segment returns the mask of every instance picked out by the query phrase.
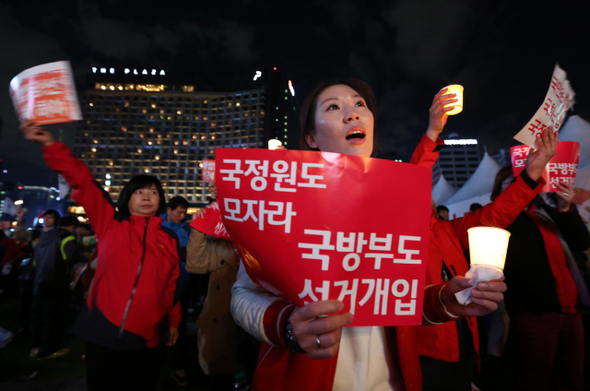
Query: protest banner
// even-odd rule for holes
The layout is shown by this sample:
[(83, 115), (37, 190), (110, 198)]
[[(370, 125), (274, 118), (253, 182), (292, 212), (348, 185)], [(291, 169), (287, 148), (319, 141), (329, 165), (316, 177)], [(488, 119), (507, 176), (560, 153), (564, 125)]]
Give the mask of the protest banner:
[(549, 126), (553, 126), (553, 131), (558, 131), (563, 123), (567, 111), (571, 108), (574, 103), (575, 93), (571, 87), (565, 71), (556, 64), (552, 77), (549, 89), (541, 106), (526, 126), (521, 129), (514, 138), (518, 141), (530, 147), (534, 147), (535, 138), (545, 129)]
[(41, 65), (25, 70), (11, 80), (9, 90), (12, 101), (20, 121), (31, 120), (41, 125), (74, 121), (83, 119), (82, 118), (69, 61), (61, 61)]
[(230, 239), (229, 235), (222, 221), (218, 202), (215, 201), (205, 207), (203, 217), (195, 218), (190, 225), (195, 229), (205, 234), (224, 239)]
[(224, 224), (241, 254), (248, 274), (255, 282), (274, 294), (300, 306), (316, 300), (336, 299), (344, 302), (345, 310), (355, 314), (353, 326), (417, 325), (421, 324), (431, 205), (431, 170), (420, 166), (383, 160), (323, 152), (249, 149), (218, 149), (216, 153), (216, 178), (221, 214)]
[[(542, 192), (549, 192), (560, 191), (553, 184), (560, 182), (567, 183), (573, 186), (575, 182), (577, 168), (579, 160), (580, 150), (580, 143), (572, 141), (559, 141), (556, 147), (556, 153), (546, 166), (542, 175), (546, 182)], [(524, 168), (530, 147), (523, 145), (518, 146), (514, 146), (510, 148), (513, 171), (514, 176), (519, 175)]]
[(204, 158), (202, 161), (202, 171), (203, 181), (205, 182), (209, 182), (214, 180), (215, 178), (215, 160), (209, 159)]

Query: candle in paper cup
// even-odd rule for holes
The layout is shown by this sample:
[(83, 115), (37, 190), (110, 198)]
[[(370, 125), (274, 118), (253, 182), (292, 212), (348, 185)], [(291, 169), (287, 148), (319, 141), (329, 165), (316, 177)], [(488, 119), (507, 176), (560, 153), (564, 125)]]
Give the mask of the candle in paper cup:
[(498, 270), (502, 273), (504, 266), (509, 238), (511, 233), (503, 229), (492, 227), (474, 227), (468, 229), (468, 233), (470, 253), (470, 261), (472, 266), (487, 266)]
[(282, 145), (282, 142), (280, 140), (274, 139), (269, 139), (268, 142), (268, 149), (271, 150), (275, 150)]
[(456, 84), (453, 85), (450, 85), (446, 87), (447, 89), (447, 93), (455, 93), (456, 95), (455, 99), (458, 99), (458, 101), (454, 103), (449, 104), (448, 106), (454, 106), (454, 109), (446, 113), (449, 115), (455, 115), (463, 111), (463, 93), (464, 89), (463, 86)]

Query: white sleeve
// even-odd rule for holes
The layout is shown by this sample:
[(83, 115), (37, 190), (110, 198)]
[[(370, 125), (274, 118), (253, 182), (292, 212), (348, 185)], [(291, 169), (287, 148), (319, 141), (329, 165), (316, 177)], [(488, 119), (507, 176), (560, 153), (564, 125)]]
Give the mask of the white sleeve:
[(265, 313), (269, 306), (279, 298), (253, 282), (247, 273), (242, 263), (240, 262), (237, 279), (232, 288), (231, 311), (235, 322), (247, 332), (256, 338), (266, 343), (273, 344), (265, 335), (263, 321)]

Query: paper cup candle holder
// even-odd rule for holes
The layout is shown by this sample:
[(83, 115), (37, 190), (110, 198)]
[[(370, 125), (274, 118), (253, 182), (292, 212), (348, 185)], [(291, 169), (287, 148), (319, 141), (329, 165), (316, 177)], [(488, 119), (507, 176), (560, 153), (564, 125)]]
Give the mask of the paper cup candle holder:
[(455, 115), (463, 111), (463, 93), (464, 89), (463, 86), (456, 84), (453, 85), (450, 85), (446, 87), (447, 89), (447, 93), (455, 93), (456, 95), (456, 99), (458, 99), (458, 101), (448, 105), (450, 106), (454, 106), (454, 109), (446, 113), (449, 115)]
[[(471, 267), (465, 276), (469, 278), (473, 288), (479, 281), (489, 281), (501, 278), (503, 273), (510, 233), (503, 229), (492, 227), (474, 227), (467, 230), (469, 242)], [(462, 304), (468, 305), (471, 301), (471, 287), (460, 292), (456, 293), (457, 300)]]

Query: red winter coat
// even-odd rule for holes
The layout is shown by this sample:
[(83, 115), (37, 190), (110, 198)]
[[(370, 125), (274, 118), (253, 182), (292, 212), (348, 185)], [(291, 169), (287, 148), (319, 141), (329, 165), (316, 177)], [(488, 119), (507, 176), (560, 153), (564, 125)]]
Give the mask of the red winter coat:
[(83, 206), (95, 232), (97, 240), (98, 262), (89, 298), (74, 326), (73, 333), (90, 342), (120, 350), (154, 347), (166, 341), (160, 341), (160, 332), (179, 325), (181, 314), (179, 300), (180, 289), (177, 283), (179, 272), (178, 240), (173, 232), (162, 227), (160, 217), (124, 216), (116, 212), (109, 197), (94, 180), (89, 170), (82, 162), (71, 155), (69, 148), (62, 143), (57, 142), (43, 148), (45, 159), (49, 167), (60, 173), (67, 181), (73, 190), (72, 197), (79, 205)]

